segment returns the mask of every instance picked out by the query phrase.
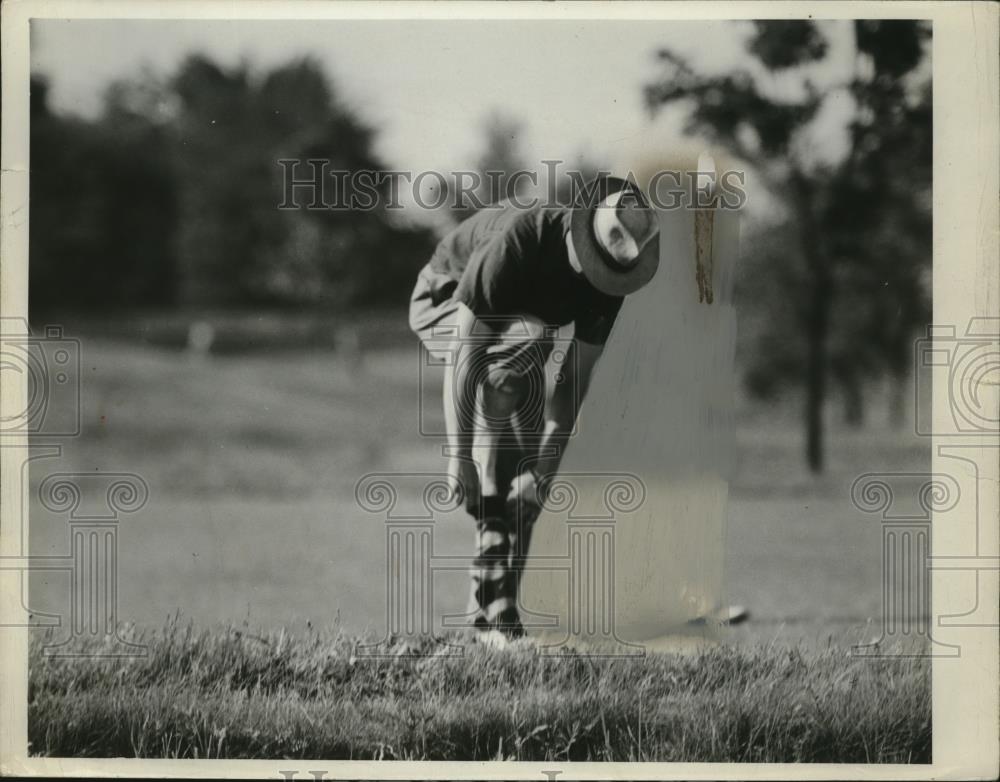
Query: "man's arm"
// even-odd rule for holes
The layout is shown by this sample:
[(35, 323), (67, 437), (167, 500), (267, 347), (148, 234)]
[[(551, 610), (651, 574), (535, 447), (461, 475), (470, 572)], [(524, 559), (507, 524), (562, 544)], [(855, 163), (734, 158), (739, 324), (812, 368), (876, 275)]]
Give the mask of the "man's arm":
[(580, 407), (589, 387), (595, 366), (603, 351), (603, 345), (592, 344), (575, 338), (571, 342), (562, 366), (563, 381), (556, 385), (546, 408), (545, 427), (539, 451), (541, 455), (535, 469), (536, 474), (540, 476), (548, 475), (557, 469), (564, 453), (569, 436), (573, 429)]

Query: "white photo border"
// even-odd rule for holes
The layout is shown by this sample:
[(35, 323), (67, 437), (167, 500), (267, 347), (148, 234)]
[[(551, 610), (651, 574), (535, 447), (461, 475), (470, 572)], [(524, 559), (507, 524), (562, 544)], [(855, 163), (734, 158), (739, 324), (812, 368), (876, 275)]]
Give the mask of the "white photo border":
[[(0, 245), (0, 313), (5, 317), (27, 317), (28, 213), (29, 24), (31, 19), (422, 19), (703, 20), (793, 18), (851, 19), (876, 18), (928, 19), (933, 25), (934, 141), (934, 322), (964, 328), (971, 318), (1000, 316), (1000, 273), (998, 269), (998, 176), (1000, 69), (998, 62), (998, 4), (987, 2), (508, 2), (336, 2), (179, 0), (12, 0), (2, 4), (2, 161)], [(556, 770), (560, 779), (945, 779), (995, 777), (998, 765), (998, 623), (1000, 575), (996, 518), (1000, 518), (1000, 437), (981, 437), (971, 443), (968, 453), (980, 465), (978, 478), (979, 550), (953, 559), (954, 567), (933, 569), (933, 637), (941, 643), (961, 645), (960, 657), (933, 659), (933, 761), (930, 765), (480, 762), (84, 759), (27, 756), (27, 628), (0, 627), (0, 771), (3, 775), (255, 778), (283, 779), (282, 769), (326, 769), (326, 779), (548, 779)], [(6, 440), (0, 451), (0, 557), (23, 555), (16, 538), (21, 527), (21, 471), (28, 454), (26, 441)], [(22, 410), (28, 392), (23, 377), (2, 373), (1, 410)], [(10, 589), (10, 571), (0, 571), (0, 624), (20, 611), (20, 590)], [(935, 528), (932, 551), (964, 551), (955, 529)], [(947, 389), (937, 376), (934, 388), (934, 421), (943, 423), (947, 415)], [(986, 624), (941, 624), (940, 618), (964, 614), (977, 602)], [(933, 472), (955, 469), (940, 453), (950, 442), (934, 436)], [(955, 575), (971, 568), (978, 572), (978, 594), (968, 594), (969, 580)]]

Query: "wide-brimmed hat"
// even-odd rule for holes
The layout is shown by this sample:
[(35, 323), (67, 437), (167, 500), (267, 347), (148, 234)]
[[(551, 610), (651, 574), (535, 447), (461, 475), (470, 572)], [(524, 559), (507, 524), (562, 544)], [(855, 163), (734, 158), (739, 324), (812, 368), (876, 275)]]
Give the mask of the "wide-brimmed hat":
[(598, 178), (585, 188), (574, 204), (571, 219), (571, 239), (584, 276), (595, 288), (609, 295), (622, 296), (633, 293), (648, 283), (655, 275), (659, 262), (659, 238), (656, 217), (645, 198), (635, 185), (616, 177), (604, 176)]

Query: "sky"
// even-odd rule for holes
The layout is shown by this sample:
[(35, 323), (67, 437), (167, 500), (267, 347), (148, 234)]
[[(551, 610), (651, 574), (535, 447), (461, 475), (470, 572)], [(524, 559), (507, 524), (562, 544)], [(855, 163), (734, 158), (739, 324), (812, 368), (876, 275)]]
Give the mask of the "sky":
[[(747, 61), (743, 45), (750, 23), (719, 22), (554, 20), (434, 21), (394, 20), (265, 21), (139, 20), (42, 20), (32, 22), (32, 68), (49, 77), (54, 108), (90, 117), (99, 111), (102, 92), (110, 81), (138, 74), (144, 67), (162, 76), (171, 73), (188, 53), (203, 52), (228, 65), (247, 60), (256, 69), (264, 69), (307, 54), (321, 62), (339, 94), (378, 130), (378, 150), (391, 166), (415, 170), (444, 169), (473, 162), (482, 142), (484, 124), (496, 110), (522, 121), (525, 130), (519, 144), (530, 162), (551, 158), (571, 159), (582, 152), (598, 162), (618, 160), (617, 151), (656, 139), (665, 145), (680, 135), (680, 111), (665, 111), (653, 121), (642, 103), (642, 88), (659, 74), (655, 52), (666, 45), (704, 71), (724, 71)], [(830, 22), (825, 30), (832, 43), (831, 58), (813, 77), (820, 82), (841, 80), (850, 63), (842, 23)], [(835, 111), (820, 134), (822, 145), (837, 147), (839, 114)], [(795, 90), (793, 78), (786, 86), (775, 80), (772, 88)]]

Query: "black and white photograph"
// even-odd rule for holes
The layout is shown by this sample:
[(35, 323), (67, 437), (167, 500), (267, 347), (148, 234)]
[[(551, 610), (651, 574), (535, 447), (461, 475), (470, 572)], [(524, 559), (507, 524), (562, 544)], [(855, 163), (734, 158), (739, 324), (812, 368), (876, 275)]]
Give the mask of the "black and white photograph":
[(4, 683), (3, 773), (326, 778), (670, 778), (670, 764), (689, 764), (684, 779), (791, 773), (864, 778), (988, 778), (997, 774), (998, 482), (1000, 406), (1000, 283), (997, 268), (997, 6), (981, 2), (741, 6), (727, 19), (722, 4), (409, 4), (251, 4), (88, 3), (50, 7), (29, 1), (5, 5), (3, 286), (0, 336)]

